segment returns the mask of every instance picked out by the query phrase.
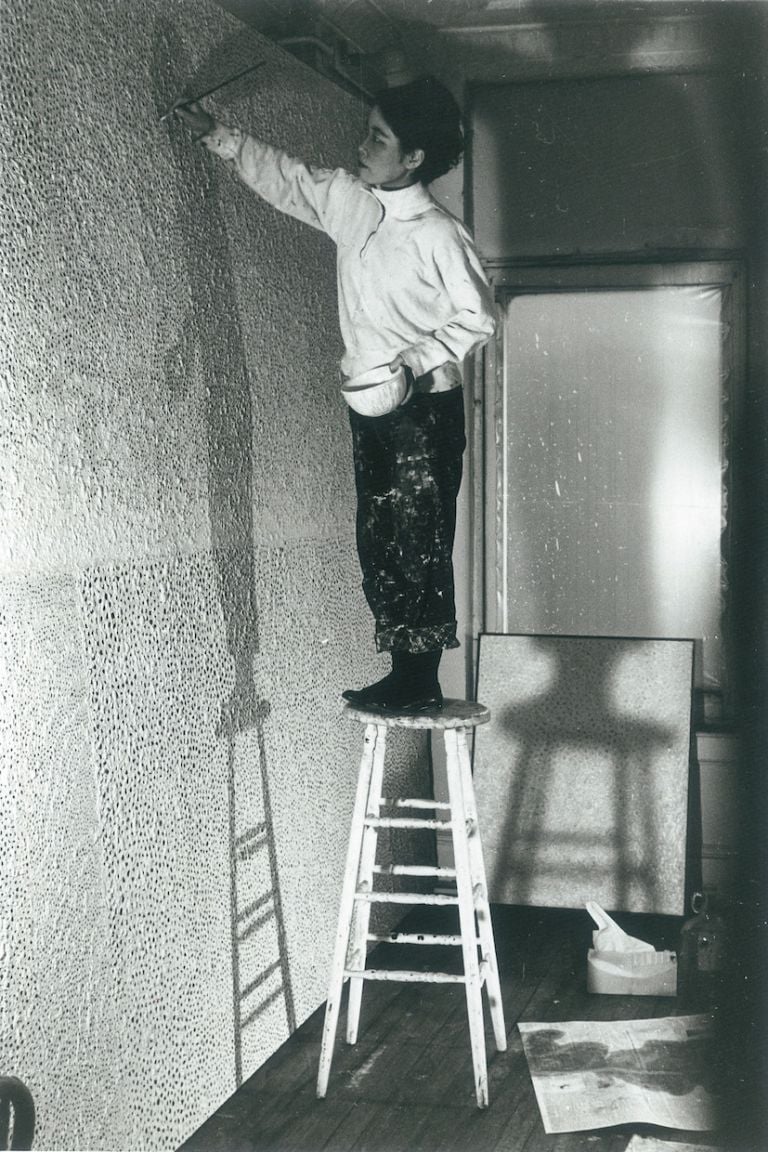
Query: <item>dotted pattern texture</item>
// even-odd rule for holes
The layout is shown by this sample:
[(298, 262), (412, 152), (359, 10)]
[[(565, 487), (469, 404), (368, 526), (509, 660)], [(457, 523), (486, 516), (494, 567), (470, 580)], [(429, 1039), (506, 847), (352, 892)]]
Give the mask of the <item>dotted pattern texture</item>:
[[(204, 0), (157, 0), (105, 6), (94, 0), (9, 0), (4, 9), (0, 62), (3, 103), (0, 238), (4, 340), (0, 352), (0, 881), (0, 1070), (22, 1077), (36, 1098), (39, 1148), (172, 1149), (201, 1124), (324, 999), (362, 736), (359, 726), (341, 719), (340, 689), (382, 676), (354, 548), (354, 485), (346, 408), (338, 394), (334, 251), (328, 238), (274, 212), (161, 113), (183, 89), (193, 94), (260, 58), (265, 67), (220, 95), (219, 115), (320, 164), (350, 164), (364, 118), (359, 104)], [(427, 744), (420, 733), (398, 733), (388, 755), (388, 790), (419, 795), (428, 788)], [(427, 863), (432, 849), (410, 836), (397, 852)]]
[(481, 637), (478, 688), (479, 698), (492, 709), (491, 723), (477, 730), (475, 771), (478, 807), (491, 899), (497, 902), (580, 908), (590, 899), (609, 909), (677, 915), (683, 914), (693, 642), (571, 637), (489, 635)]
[[(108, 929), (110, 912), (102, 867), (98, 792), (89, 719), (89, 690), (80, 625), (80, 598), (76, 580), (64, 575), (40, 580), (4, 579), (0, 607), (0, 986), (0, 1068), (20, 1076), (32, 1091), (39, 1114), (35, 1148), (103, 1147), (102, 1139), (125, 1133), (133, 1094), (121, 1081), (120, 1059), (114, 1051), (123, 1030), (117, 1009)], [(132, 1030), (125, 1021), (125, 1038), (129, 1043)]]

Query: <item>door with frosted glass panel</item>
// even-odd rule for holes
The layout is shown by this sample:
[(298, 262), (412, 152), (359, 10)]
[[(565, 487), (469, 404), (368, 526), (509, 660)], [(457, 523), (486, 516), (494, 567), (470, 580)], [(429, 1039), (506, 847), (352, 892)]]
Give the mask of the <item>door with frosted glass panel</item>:
[(496, 632), (696, 639), (698, 684), (713, 720), (727, 703), (727, 516), (730, 469), (729, 441), (741, 369), (739, 325), (741, 280), (738, 266), (731, 263), (525, 271), (493, 270), (502, 316), (498, 339), (489, 361), (486, 401), (486, 630)]

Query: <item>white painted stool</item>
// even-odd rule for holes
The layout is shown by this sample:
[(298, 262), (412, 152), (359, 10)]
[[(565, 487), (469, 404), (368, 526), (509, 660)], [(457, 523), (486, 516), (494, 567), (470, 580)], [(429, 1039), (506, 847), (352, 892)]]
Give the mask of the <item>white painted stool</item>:
[[(364, 979), (465, 984), (477, 1103), (482, 1108), (489, 1104), (482, 996), (482, 986), (486, 987), (497, 1050), (506, 1051), (506, 1034), (467, 740), (467, 729), (489, 721), (491, 711), (482, 704), (448, 699), (441, 708), (413, 715), (384, 713), (346, 704), (344, 714), (366, 725), (363, 753), (359, 772), (330, 978), (317, 1084), (317, 1096), (326, 1096), (344, 981), (350, 979), (346, 1039), (352, 1045), (357, 1039)], [(445, 740), (449, 802), (426, 799), (385, 799), (382, 794), (387, 727), (443, 730)], [(404, 864), (376, 865), (376, 851), (379, 828), (451, 828), (455, 868), (443, 868)], [(458, 905), (460, 936), (396, 933), (387, 936), (368, 933), (371, 903)], [(452, 973), (366, 969), (367, 942), (449, 945), (462, 946), (464, 975)], [(457, 895), (375, 892), (373, 876), (383, 874), (456, 879)], [(379, 815), (381, 809), (447, 811), (448, 821), (411, 816)]]

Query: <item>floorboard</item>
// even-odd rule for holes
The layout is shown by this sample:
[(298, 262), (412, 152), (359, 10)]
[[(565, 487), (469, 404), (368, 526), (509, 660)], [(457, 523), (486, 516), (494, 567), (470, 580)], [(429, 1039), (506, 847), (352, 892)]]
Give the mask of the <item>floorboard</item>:
[[(316, 1100), (315, 1083), (324, 1010), (320, 1009), (182, 1146), (181, 1152), (624, 1152), (634, 1132), (651, 1133), (664, 1142), (708, 1143), (706, 1137), (641, 1126), (549, 1135), (544, 1132), (517, 1025), (519, 1021), (611, 1020), (674, 1015), (682, 1012), (674, 998), (595, 996), (586, 992), (586, 957), (593, 925), (585, 912), (495, 906), (493, 917), (508, 1038), (508, 1051), (496, 1053), (488, 1011), (486, 1021), (490, 1106), (483, 1111), (476, 1108), (463, 987), (454, 985), (368, 984), (364, 991), (359, 1040), (353, 1047), (344, 1043), (342, 1011), (326, 1100)], [(403, 967), (462, 971), (459, 949), (438, 949), (387, 944), (377, 950), (376, 967)], [(626, 929), (660, 947), (676, 948), (679, 922), (671, 918), (622, 917)], [(454, 909), (430, 908), (411, 914), (424, 932), (456, 930), (450, 918)]]

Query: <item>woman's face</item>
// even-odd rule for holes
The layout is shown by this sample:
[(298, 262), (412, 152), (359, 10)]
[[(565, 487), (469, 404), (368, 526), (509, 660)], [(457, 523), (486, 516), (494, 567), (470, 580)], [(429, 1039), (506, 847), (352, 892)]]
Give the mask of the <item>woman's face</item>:
[(368, 133), (358, 149), (359, 167), (360, 178), (369, 185), (389, 189), (401, 188), (416, 182), (416, 170), (423, 160), (423, 154), (419, 151), (404, 155), (399, 140), (389, 127), (378, 108), (374, 107), (368, 116)]

